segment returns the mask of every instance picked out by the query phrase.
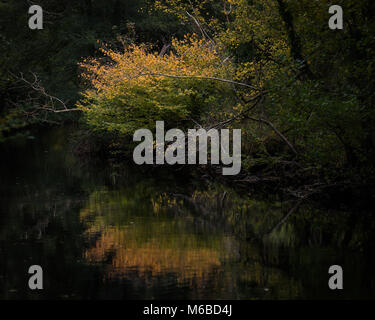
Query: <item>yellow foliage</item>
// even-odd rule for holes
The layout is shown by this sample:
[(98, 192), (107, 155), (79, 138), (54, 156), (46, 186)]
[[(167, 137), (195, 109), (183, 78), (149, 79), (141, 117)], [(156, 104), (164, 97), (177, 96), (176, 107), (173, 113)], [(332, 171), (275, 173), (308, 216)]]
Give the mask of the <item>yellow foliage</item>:
[[(184, 118), (196, 108), (202, 108), (213, 101), (206, 97), (209, 92), (220, 90), (225, 85), (217, 83), (213, 86), (212, 81), (206, 80), (203, 85), (201, 79), (178, 79), (172, 77), (225, 77), (232, 69), (230, 61), (223, 63), (216, 49), (194, 34), (185, 36), (183, 40), (174, 39), (172, 43), (173, 51), (166, 55), (162, 56), (143, 45), (131, 45), (125, 48), (123, 52), (117, 52), (106, 46), (100, 48), (104, 58), (94, 58), (81, 62), (80, 66), (83, 70), (82, 77), (91, 84), (91, 88), (84, 92), (84, 97), (78, 105), (87, 114), (88, 122), (101, 128), (118, 130), (124, 133), (129, 132), (138, 126), (145, 125), (149, 126), (156, 119), (161, 118), (165, 120)], [(129, 128), (124, 123), (133, 123)]]

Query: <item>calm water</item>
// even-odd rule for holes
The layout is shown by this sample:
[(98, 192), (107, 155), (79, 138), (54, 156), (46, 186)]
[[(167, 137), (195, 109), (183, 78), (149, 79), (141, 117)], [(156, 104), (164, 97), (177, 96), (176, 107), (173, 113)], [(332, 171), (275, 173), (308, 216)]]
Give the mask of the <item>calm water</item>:
[[(371, 212), (340, 212), (316, 209), (305, 203), (282, 223), (277, 225), (295, 204), (270, 197), (252, 197), (204, 179), (178, 171), (170, 173), (150, 170), (146, 173), (132, 166), (110, 164), (84, 165), (66, 151), (67, 138), (63, 131), (56, 130), (32, 139), (16, 141), (0, 148), (0, 299), (7, 299), (274, 299), (304, 299), (375, 298), (374, 238), (375, 220)], [(29, 265), (42, 265), (44, 272), (44, 291), (32, 292), (27, 288)], [(340, 264), (344, 270), (344, 290), (340, 292), (328, 290), (328, 267), (334, 264)]]

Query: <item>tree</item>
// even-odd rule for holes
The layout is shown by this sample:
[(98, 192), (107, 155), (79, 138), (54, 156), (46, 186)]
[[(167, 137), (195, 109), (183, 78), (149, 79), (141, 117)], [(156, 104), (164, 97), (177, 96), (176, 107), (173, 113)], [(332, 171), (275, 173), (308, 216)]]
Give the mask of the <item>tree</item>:
[(106, 59), (90, 59), (80, 64), (84, 69), (83, 77), (91, 83), (91, 87), (84, 92), (84, 98), (79, 104), (89, 124), (100, 129), (117, 131), (118, 133), (132, 136), (135, 131), (140, 128), (153, 128), (156, 120), (163, 120), (169, 125), (179, 124), (184, 126), (183, 122), (193, 118), (202, 118), (207, 111), (220, 110), (230, 98), (230, 93), (226, 99), (224, 94), (230, 92), (230, 85), (223, 79), (231, 67), (230, 62), (222, 62), (216, 50), (193, 34), (192, 36), (186, 36), (184, 40), (172, 40), (173, 51), (163, 56), (149, 48), (145, 46), (132, 45), (125, 48), (123, 52), (116, 52), (108, 48), (103, 48), (102, 51)]

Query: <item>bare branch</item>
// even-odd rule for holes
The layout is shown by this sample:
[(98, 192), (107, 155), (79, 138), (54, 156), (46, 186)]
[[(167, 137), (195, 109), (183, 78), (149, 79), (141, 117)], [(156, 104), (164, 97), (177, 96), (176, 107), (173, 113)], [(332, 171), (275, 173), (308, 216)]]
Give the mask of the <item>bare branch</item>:
[(159, 57), (163, 57), (167, 52), (168, 50), (171, 46), (171, 44), (164, 44), (164, 45), (159, 54)]
[(286, 143), (296, 156), (298, 153), (294, 147), (282, 133), (278, 130), (276, 128), (270, 121), (260, 118), (260, 119), (255, 118), (248, 116), (246, 117), (249, 119), (257, 122), (261, 122), (266, 124), (271, 127), (276, 134)]
[(302, 203), (303, 201), (303, 199), (302, 199), (298, 201), (292, 208), (277, 224), (268, 232), (263, 235), (265, 236), (270, 234), (278, 228), (295, 212), (296, 212)]
[[(12, 73), (10, 73), (14, 78), (23, 83), (28, 87), (32, 89), (34, 92), (38, 93), (38, 97), (32, 97), (30, 92), (28, 95), (28, 99), (21, 102), (28, 102), (41, 100), (43, 98), (45, 101), (45, 103), (40, 102), (35, 108), (32, 112), (25, 112), (28, 116), (33, 116), (39, 111), (46, 111), (56, 113), (62, 113), (76, 111), (82, 111), (77, 108), (68, 108), (65, 103), (60, 99), (47, 93), (45, 89), (41, 84), (40, 81), (35, 73), (31, 72), (33, 78), (33, 82), (29, 81), (24, 77), (23, 73), (20, 73), (20, 76), (17, 76)], [(62, 106), (62, 110), (55, 107), (56, 102), (57, 103)], [(35, 105), (37, 102), (34, 102)]]
[(191, 14), (187, 11), (186, 10), (186, 14), (191, 18), (192, 18), (195, 23), (198, 27), (201, 33), (203, 38), (210, 40), (212, 44), (216, 46), (216, 45), (215, 41), (211, 38), (200, 24), (198, 20)]
[(227, 83), (245, 87), (249, 88), (253, 90), (261, 91), (262, 89), (263, 88), (258, 88), (254, 86), (244, 83), (231, 80), (214, 77), (204, 76), (180, 76), (167, 74), (152, 72), (143, 73), (141, 72), (140, 71), (139, 76), (156, 76), (172, 78), (179, 79), (193, 79), (210, 80)]
[(239, 113), (233, 117), (229, 119), (216, 124), (210, 127), (209, 129), (217, 128), (221, 128), (244, 116), (249, 112), (255, 108), (261, 100), (263, 93), (260, 94), (256, 96), (251, 99), (253, 101), (255, 101), (256, 102), (245, 110)]

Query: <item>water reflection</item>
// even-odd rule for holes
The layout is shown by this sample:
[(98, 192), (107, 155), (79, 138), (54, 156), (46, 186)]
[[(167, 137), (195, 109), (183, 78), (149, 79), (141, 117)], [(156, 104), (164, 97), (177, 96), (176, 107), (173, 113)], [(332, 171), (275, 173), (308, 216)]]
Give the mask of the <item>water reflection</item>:
[(172, 212), (177, 203), (176, 199), (163, 203), (162, 198), (137, 200), (144, 205), (134, 210), (134, 198), (138, 197), (132, 192), (139, 192), (139, 190), (126, 190), (109, 192), (105, 190), (93, 194), (90, 198), (87, 205), (80, 213), (81, 220), (85, 223), (87, 229), (84, 234), (92, 245), (84, 253), (85, 259), (91, 263), (97, 263), (106, 262), (107, 268), (105, 279), (127, 278), (134, 270), (141, 278), (154, 277), (169, 273), (174, 274), (179, 284), (195, 284), (204, 288), (204, 279), (221, 266), (221, 261), (227, 259), (232, 255), (230, 249), (234, 240), (220, 233), (207, 236), (205, 228), (194, 225), (194, 221), (189, 216), (181, 217), (174, 217)]
[[(56, 298), (73, 299), (151, 299), (156, 298), (235, 299), (354, 298), (374, 297), (374, 272), (373, 245), (375, 225), (372, 213), (337, 212), (317, 209), (308, 203), (303, 203), (294, 212), (295, 203), (272, 198), (248, 197), (229, 188), (180, 172), (141, 172), (131, 167), (106, 164), (93, 167), (82, 167), (65, 149), (66, 139), (62, 132), (54, 131), (33, 141), (18, 142), (3, 148), (0, 169), (0, 297), (7, 299), (25, 298), (30, 299)], [(40, 264), (45, 269), (45, 291), (33, 292), (27, 289), (27, 268), (33, 264)], [(328, 266), (341, 263), (346, 273), (344, 293), (328, 291)]]

